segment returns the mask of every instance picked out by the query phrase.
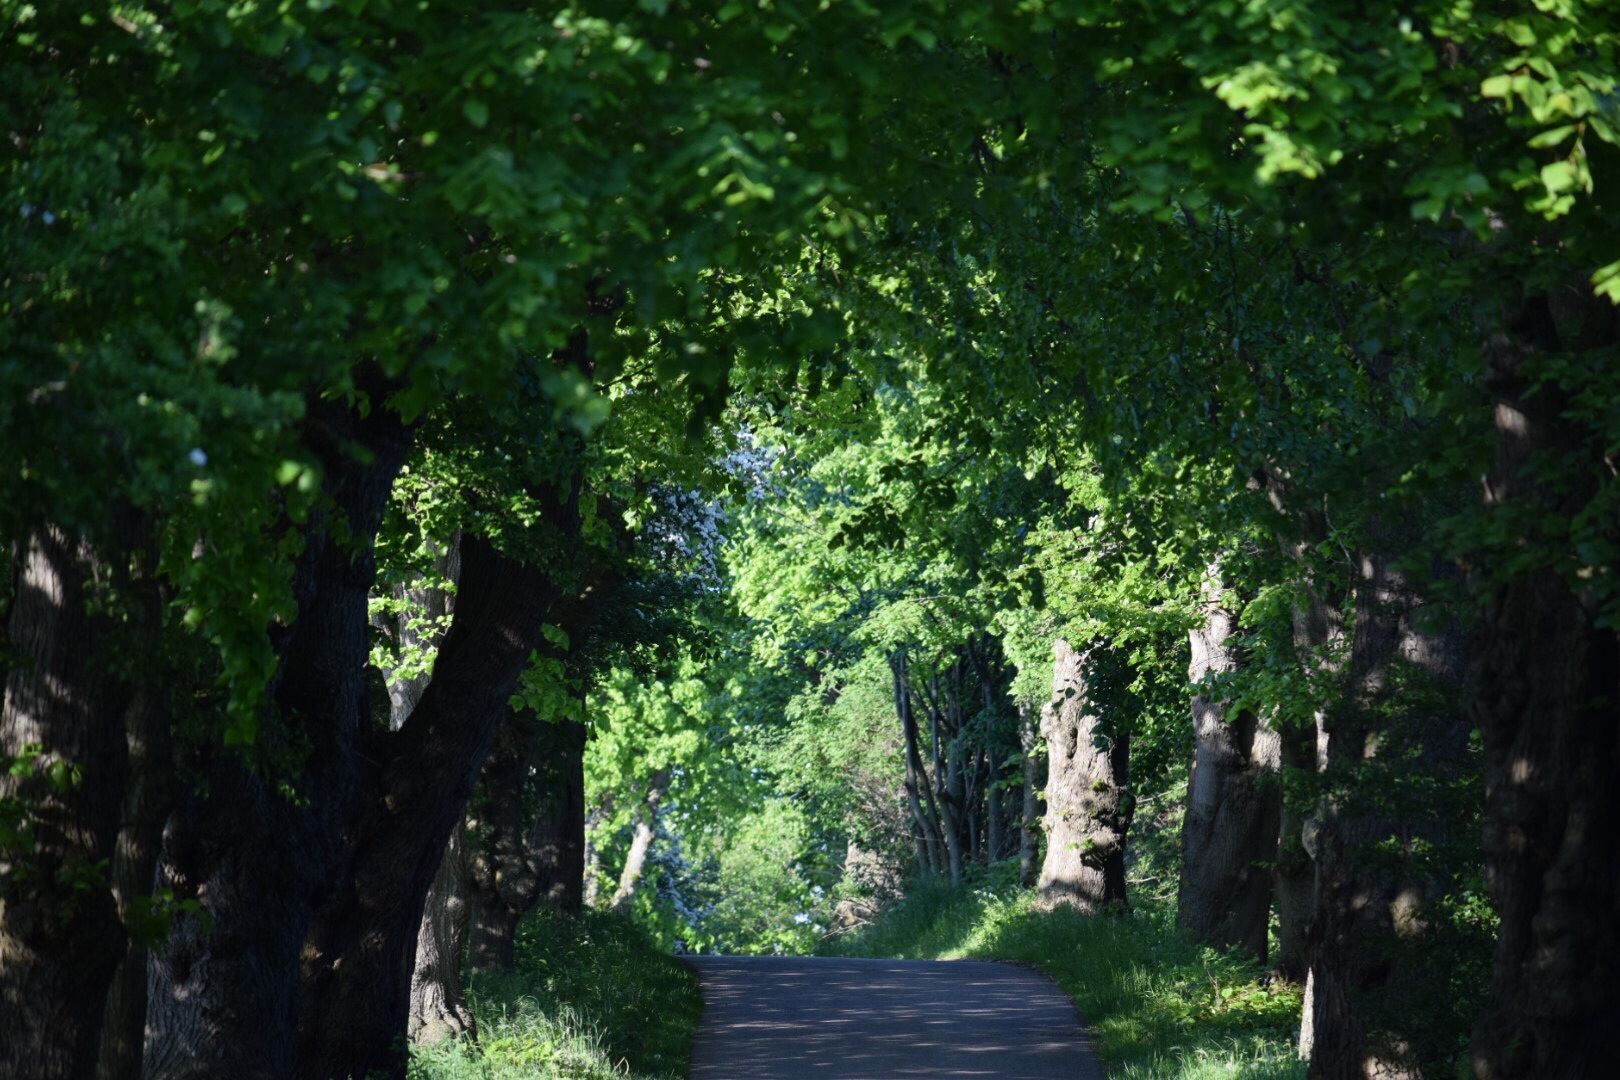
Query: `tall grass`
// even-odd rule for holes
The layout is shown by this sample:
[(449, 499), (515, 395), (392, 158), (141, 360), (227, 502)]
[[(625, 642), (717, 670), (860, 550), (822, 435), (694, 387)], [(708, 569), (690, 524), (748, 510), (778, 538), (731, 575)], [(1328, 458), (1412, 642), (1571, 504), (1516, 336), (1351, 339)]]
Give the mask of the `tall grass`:
[(1027, 894), (1009, 897), (989, 891), (956, 890), (925, 881), (871, 925), (826, 947), (840, 954), (905, 958), (967, 958), (1008, 960), (1028, 964), (1046, 972), (1073, 997), (1114, 1080), (1209, 1080), (1241, 1076), (1255, 1080), (1295, 1080), (1305, 1073), (1292, 1051), (1301, 1006), (1298, 989), (1268, 983), (1256, 965), (1196, 945), (1175, 929), (1167, 907), (1158, 904), (1129, 915), (1084, 916), (1070, 908), (1038, 909)]
[(449, 1043), (412, 1053), (410, 1080), (532, 1080), (543, 1077), (565, 1077), (580, 1080), (679, 1080), (686, 1075), (692, 1040), (702, 1009), (696, 978), (685, 965), (658, 950), (644, 932), (625, 919), (590, 911), (570, 920), (539, 912), (520, 925), (514, 970), (475, 981), (469, 992), (478, 1026), (477, 1041)]

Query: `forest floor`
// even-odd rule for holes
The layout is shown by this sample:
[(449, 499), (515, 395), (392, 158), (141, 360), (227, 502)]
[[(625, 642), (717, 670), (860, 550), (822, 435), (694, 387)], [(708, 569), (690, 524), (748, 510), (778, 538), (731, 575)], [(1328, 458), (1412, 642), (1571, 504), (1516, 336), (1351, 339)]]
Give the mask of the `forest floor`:
[(1302, 1080), (1305, 1070), (1293, 1052), (1301, 1001), (1298, 989), (1268, 982), (1259, 967), (1195, 944), (1175, 930), (1170, 912), (1157, 904), (1120, 916), (1085, 916), (1071, 908), (1039, 909), (1027, 894), (1010, 900), (987, 890), (955, 889), (922, 883), (870, 925), (830, 942), (824, 951), (850, 956), (928, 959), (995, 959), (1028, 964), (1045, 972), (1074, 998), (1112, 1080), (1217, 1080), (1238, 1076), (1254, 1080)]

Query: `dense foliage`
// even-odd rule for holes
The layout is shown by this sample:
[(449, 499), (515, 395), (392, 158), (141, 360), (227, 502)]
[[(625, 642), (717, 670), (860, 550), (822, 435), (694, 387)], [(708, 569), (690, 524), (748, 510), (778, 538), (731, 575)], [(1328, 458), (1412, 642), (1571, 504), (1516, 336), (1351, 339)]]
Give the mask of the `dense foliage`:
[[(795, 951), (866, 920), (917, 875), (1035, 887), (1045, 901), (1120, 912), (1152, 876), (1187, 933), (1313, 986), (1303, 1036), (1312, 1075), (1580, 1076), (1601, 1059), (1605, 1004), (1620, 996), (1616, 700), (1620, 472), (1620, 224), (1611, 177), (1620, 151), (1619, 28), (1603, 0), (940, 3), (480, 5), (474, 10), (390, 0), (0, 4), (0, 121), (13, 152), (0, 165), (0, 569), (0, 1076), (399, 1076), (405, 1032), (472, 1033), (459, 973), (516, 963), (515, 926), (534, 905), (631, 911), (666, 945)], [(1186, 786), (1177, 857), (1145, 875), (1131, 849)], [(1418, 1007), (1424, 974), (1443, 964), (1487, 984), (1441, 1017)]]

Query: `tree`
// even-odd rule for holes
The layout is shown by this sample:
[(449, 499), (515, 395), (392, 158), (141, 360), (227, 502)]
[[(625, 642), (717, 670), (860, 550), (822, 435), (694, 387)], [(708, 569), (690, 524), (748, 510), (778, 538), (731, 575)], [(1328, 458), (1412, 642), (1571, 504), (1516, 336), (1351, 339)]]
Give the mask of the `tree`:
[(1072, 902), (1089, 911), (1126, 903), (1125, 848), (1133, 807), (1129, 773), (1129, 734), (1108, 728), (1088, 698), (1086, 668), (1089, 657), (1060, 639), (1056, 645), (1052, 700), (1042, 709), (1042, 734), (1048, 746), (1049, 772), (1046, 789), (1047, 813), (1047, 853), (1036, 889), (1049, 900)]
[[(376, 813), (374, 781), (456, 801), (460, 781), (412, 775), (444, 726), (404, 723), (394, 752), (367, 745), (365, 600), (377, 521), (423, 417), (458, 394), (502, 424), (527, 415), (531, 431), (588, 427), (601, 411), (577, 362), (550, 363), (584, 327), (634, 297), (636, 317), (597, 337), (593, 360), (606, 373), (660, 330), (695, 345), (710, 321), (705, 276), (716, 261), (741, 267), (778, 228), (817, 230), (828, 189), (803, 152), (757, 111), (770, 64), (751, 24), (732, 42), (681, 9), (627, 24), (507, 6), (468, 21), (401, 4), (337, 5), (319, 16), (201, 3), (101, 21), (61, 9), (8, 5), (6, 128), (21, 140), (5, 186), (7, 265), (20, 267), (26, 287), (8, 293), (6, 445), (25, 466), (7, 501), (7, 538), (61, 534), (110, 568), (154, 568), (165, 591), (164, 648), (199, 639), (214, 650), (188, 678), (223, 697), (183, 740), (188, 788), (179, 795), (161, 875), (180, 905), (201, 905), (168, 936), (157, 980), (191, 990), (183, 1014), (156, 997), (147, 1069), (286, 1075), (297, 1001), (324, 1003), (331, 981), (298, 966), (312, 924), (328, 973), (357, 922), (320, 904), (367, 863), (339, 834)], [(306, 1010), (298, 1071), (398, 1069), (389, 1045), (403, 1024), (403, 989), (337, 1051), (327, 1025), (352, 1009)], [(661, 372), (716, 389), (728, 362), (721, 346), (662, 352)], [(18, 1053), (66, 1062), (94, 1038), (94, 1022), (6, 1040)], [(90, 964), (39, 1001), (44, 1010), (100, 1000), (109, 968)], [(411, 933), (435, 854), (409, 858), (405, 894), (380, 900)], [(126, 498), (151, 541), (126, 543), (106, 519), (109, 494)], [(434, 684), (500, 690), (506, 673), (458, 674), (444, 651)], [(51, 948), (40, 924), (9, 923), (18, 949)], [(709, 51), (733, 66), (721, 85), (684, 60)], [(448, 830), (455, 813), (424, 805), (423, 838)], [(89, 719), (117, 747), (123, 724), (110, 708)], [(726, 166), (756, 135), (774, 154)], [(492, 544), (462, 568), (475, 577), (501, 556)], [(105, 651), (127, 655), (137, 638), (119, 628)], [(106, 828), (84, 853), (92, 866), (110, 850)], [(235, 949), (240, 962), (208, 964), (214, 947)], [(390, 929), (385, 953), (408, 954), (410, 945)], [(579, 137), (574, 116), (592, 114), (594, 138)], [(630, 165), (644, 151), (661, 162), (653, 172)], [(361, 996), (394, 996), (392, 978)], [(452, 756), (477, 757), (478, 736)], [(119, 801), (115, 779), (95, 796)], [(533, 42), (557, 43), (537, 63)], [(364, 762), (390, 760), (385, 779)]]

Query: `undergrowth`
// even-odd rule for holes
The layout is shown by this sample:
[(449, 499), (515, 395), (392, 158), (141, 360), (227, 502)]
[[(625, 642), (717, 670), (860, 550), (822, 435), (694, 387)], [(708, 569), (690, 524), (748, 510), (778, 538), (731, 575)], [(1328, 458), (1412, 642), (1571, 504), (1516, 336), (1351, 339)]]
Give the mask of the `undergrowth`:
[(540, 912), (524, 921), (518, 933), (513, 971), (476, 980), (469, 991), (478, 1029), (478, 1039), (412, 1051), (410, 1080), (512, 1080), (554, 1077), (582, 1080), (678, 1080), (686, 1075), (692, 1040), (702, 1009), (695, 976), (685, 965), (658, 950), (644, 932), (625, 919), (589, 911), (571, 920)]
[(828, 945), (824, 951), (849, 955), (928, 959), (968, 958), (1010, 960), (1035, 966), (1049, 974), (1076, 1001), (1113, 1080), (1209, 1080), (1239, 1076), (1256, 1080), (1296, 1080), (1305, 1074), (1292, 1049), (1301, 1008), (1298, 989), (1268, 983), (1257, 965), (1199, 946), (1175, 929), (1169, 908), (1159, 903), (1125, 916), (1085, 916), (1068, 907), (1041, 911), (1027, 894), (1010, 898), (993, 890), (956, 890), (927, 882), (914, 885), (905, 899), (862, 930)]

